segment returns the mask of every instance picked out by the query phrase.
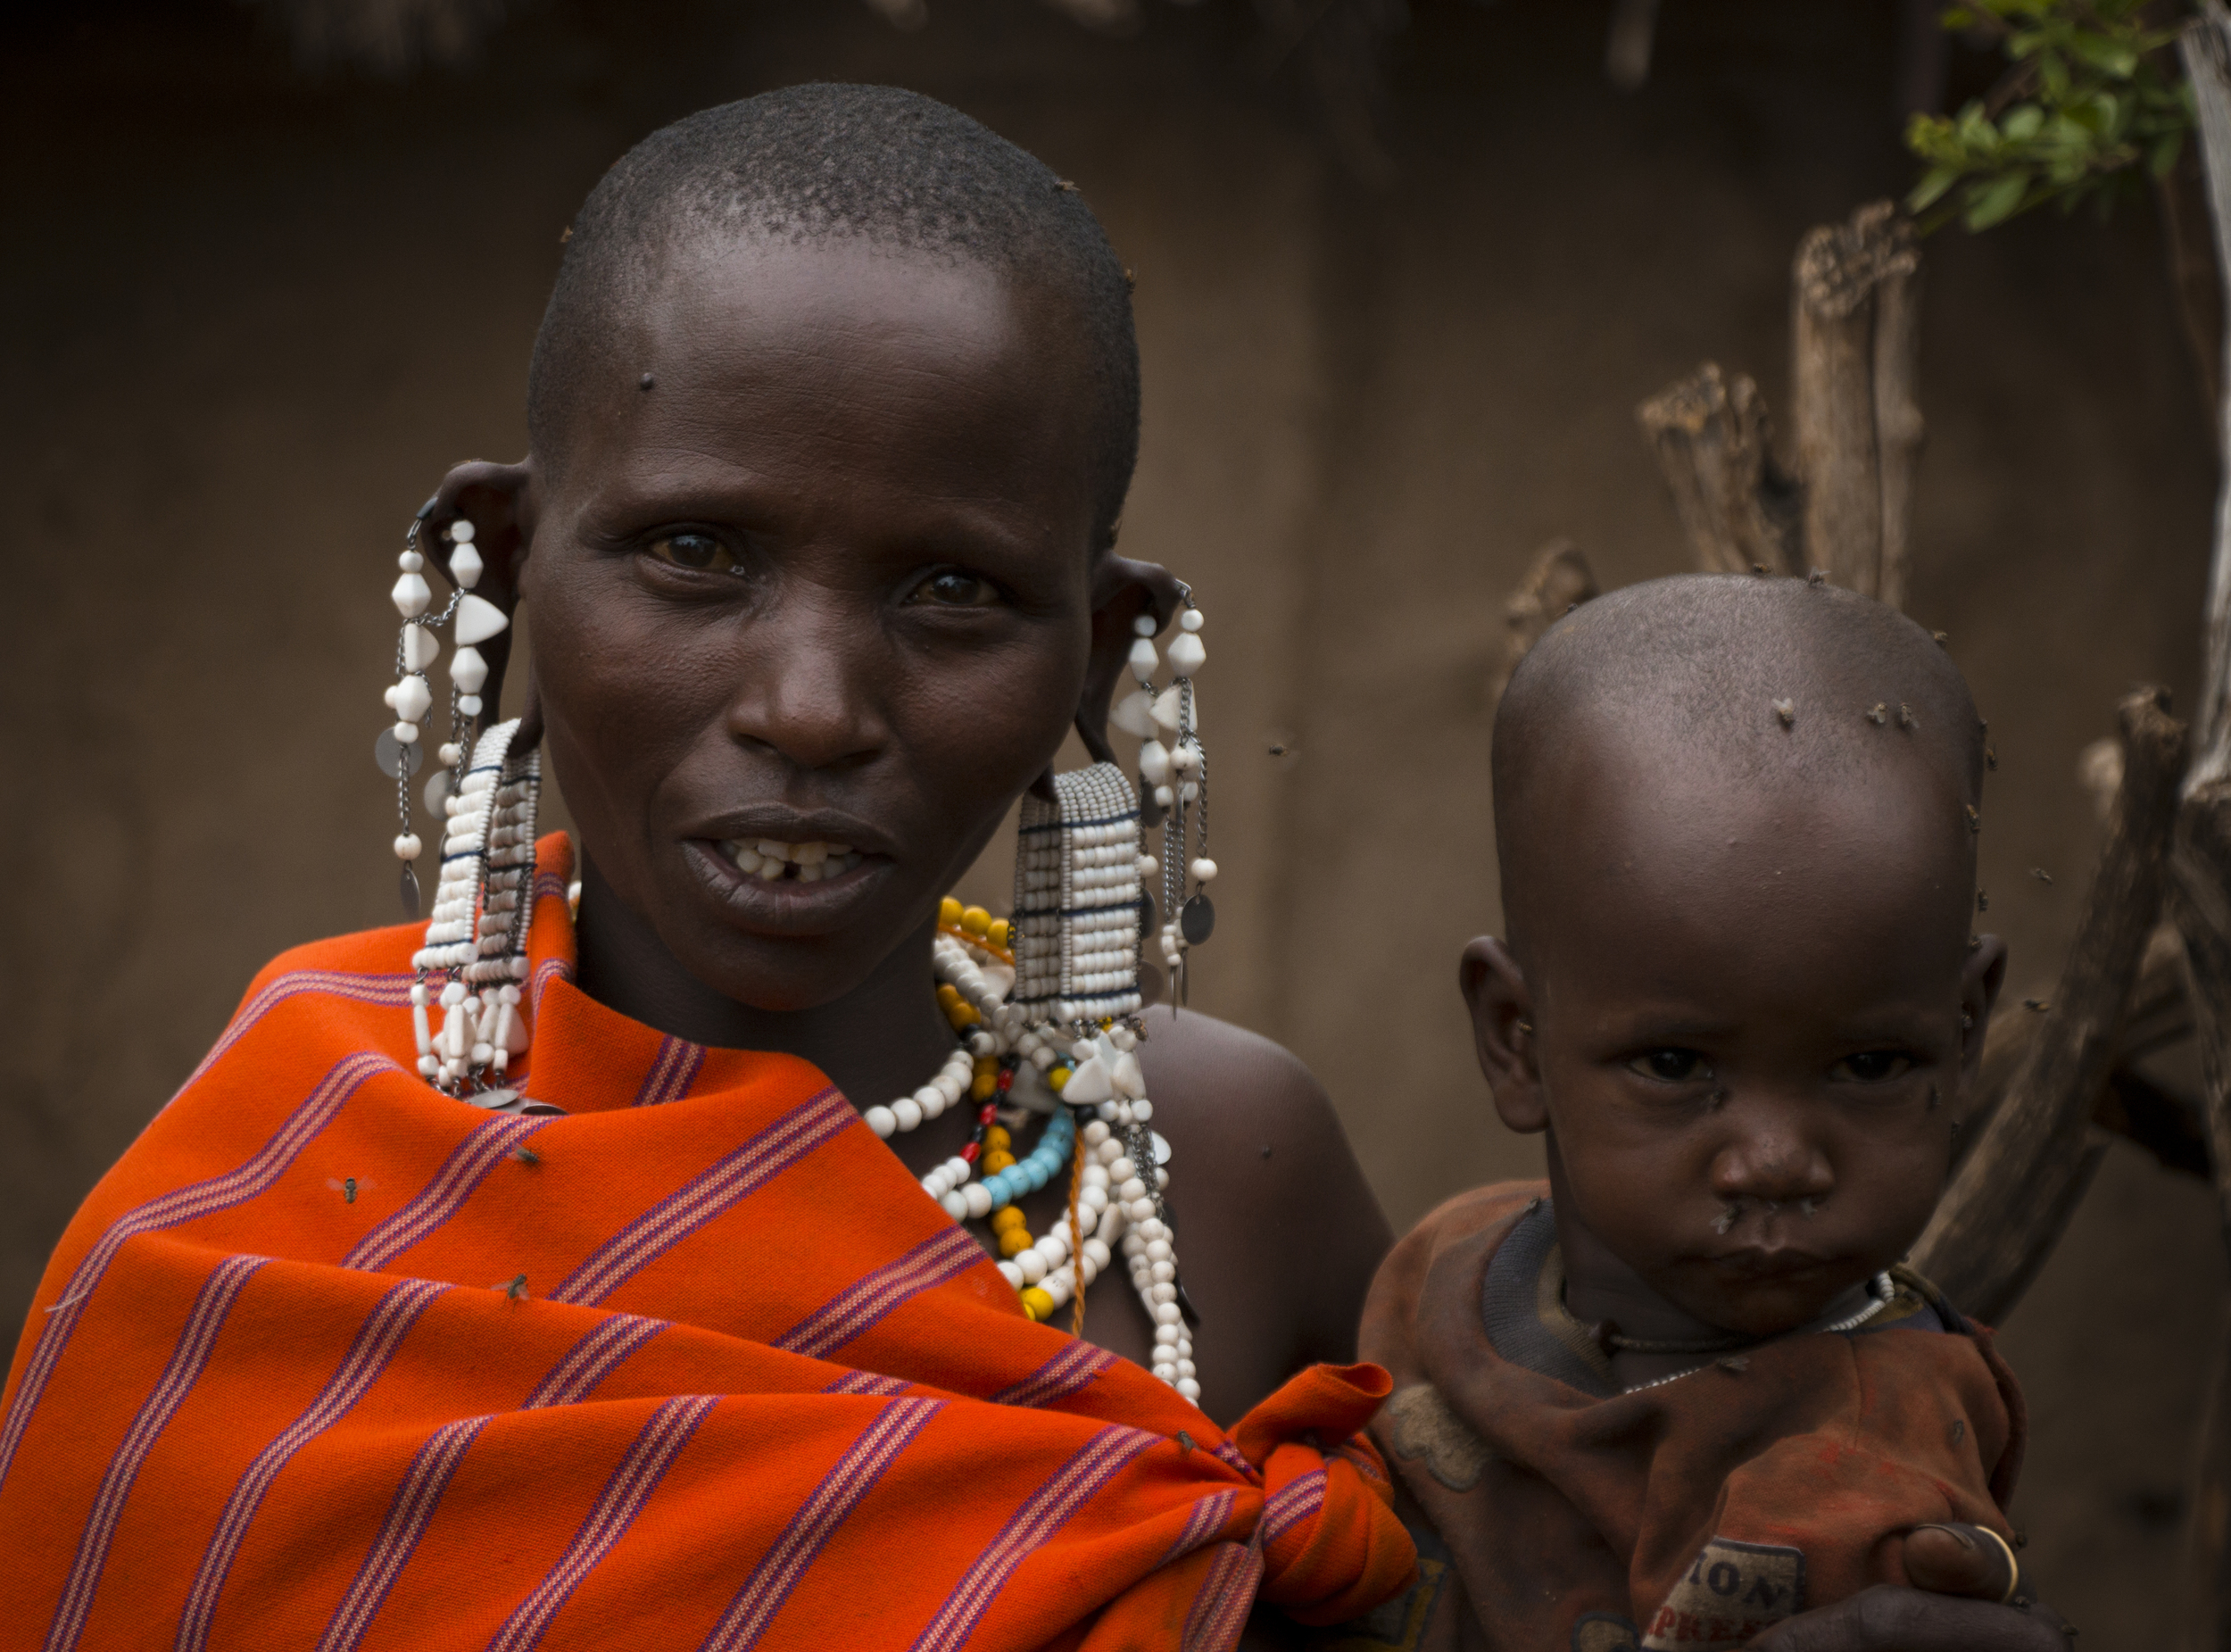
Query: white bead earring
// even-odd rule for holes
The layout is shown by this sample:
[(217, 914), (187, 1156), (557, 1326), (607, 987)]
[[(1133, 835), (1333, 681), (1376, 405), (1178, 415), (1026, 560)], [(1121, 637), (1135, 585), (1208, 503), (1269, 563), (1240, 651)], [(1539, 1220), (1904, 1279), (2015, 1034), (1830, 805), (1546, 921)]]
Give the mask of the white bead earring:
[(428, 614), (433, 594), (424, 576), (425, 558), (419, 548), (420, 531), (435, 508), (430, 502), (411, 522), (390, 598), (403, 621), (396, 649), (396, 681), (383, 696), (395, 720), (375, 742), (375, 762), (396, 784), (398, 826), (392, 850), (402, 865), (399, 889), (406, 916), (416, 917), (419, 909), (419, 890), (414, 865), (424, 847), (412, 827), (410, 783), (425, 761), (421, 729), (435, 701), (427, 672), (439, 653), (437, 628), (455, 618), (455, 646), (450, 664), (450, 737), (438, 754), (443, 770), (427, 783), (427, 806), (438, 815), (461, 779), (461, 766), (478, 733), (487, 665), (477, 646), (507, 629), (510, 621), (503, 610), (474, 593), (484, 569), (472, 522), (460, 517), (441, 531), (451, 545), (448, 573), (454, 587), (450, 601), (439, 614)]
[[(1163, 826), (1164, 839), (1159, 862), (1164, 896), (1158, 944), (1174, 1007), (1188, 997), (1190, 950), (1209, 940), (1216, 917), (1206, 886), (1216, 877), (1219, 868), (1208, 853), (1207, 758), (1199, 733), (1194, 676), (1206, 662), (1206, 651), (1200, 635), (1206, 620), (1189, 587), (1180, 585), (1183, 606), (1166, 654), (1174, 676), (1169, 687), (1157, 691), (1153, 679), (1161, 663), (1153, 641), (1159, 628), (1152, 614), (1137, 618), (1129, 664), (1140, 687), (1113, 708), (1110, 723), (1141, 740), (1140, 798), (1143, 825)], [(1184, 893), (1190, 876), (1193, 893)]]

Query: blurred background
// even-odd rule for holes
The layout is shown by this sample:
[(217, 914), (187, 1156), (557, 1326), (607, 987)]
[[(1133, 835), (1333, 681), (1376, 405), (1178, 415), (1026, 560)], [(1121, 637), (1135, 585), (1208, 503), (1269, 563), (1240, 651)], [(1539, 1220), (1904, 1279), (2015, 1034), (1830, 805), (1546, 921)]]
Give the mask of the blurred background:
[[(0, 544), (17, 710), (1, 723), (0, 849), (12, 879), (0, 911), (0, 1319), (21, 1315), (69, 1212), (206, 1050), (258, 966), (292, 942), (395, 920), (392, 791), (369, 758), (394, 642), (386, 590), (405, 521), (453, 461), (520, 455), (527, 356), (569, 214), (604, 168), (647, 130), (695, 108), (805, 79), (892, 81), (957, 104), (1078, 182), (1136, 275), (1146, 431), (1124, 544), (1190, 579), (1211, 618), (1202, 702), (1216, 771), (1217, 937), (1200, 957), (1195, 1003), (1284, 1041), (1323, 1078), (1397, 1229), (1464, 1185), (1538, 1169), (1538, 1150), (1494, 1122), (1453, 982), (1462, 942), (1499, 923), (1486, 759), (1508, 597), (1547, 541), (1570, 535), (1608, 586), (1687, 568), (1691, 560), (1633, 407), (1710, 356), (1787, 403), (1790, 255), (1804, 230), (1912, 184), (1902, 116), (1971, 93), (1995, 68), (1925, 49), (1934, 7), (1856, 0), (1575, 0), (1041, 4), (1035, 0), (303, 0), (85, 3), (10, 24), (0, 74), (7, 258), (0, 261)], [(1927, 240), (1920, 399), (1928, 421), (1909, 612), (1949, 637), (1996, 738), (1983, 878), (2016, 959), (2009, 998), (2052, 987), (2101, 831), (2076, 766), (2131, 684), (2159, 680), (2193, 704), (2214, 478), (2206, 399), (2178, 321), (2157, 214), (2143, 196), (2104, 222), (2039, 212), (1977, 237), (1954, 226)], [(2036, 1431), (2018, 1514), (2048, 1594), (2108, 1652), (2169, 1639), (2193, 1432), (2226, 1274), (2207, 1184), (2118, 1141), (2060, 1250), (2007, 1328)], [(1004, 907), (1007, 866), (995, 849), (965, 892)]]

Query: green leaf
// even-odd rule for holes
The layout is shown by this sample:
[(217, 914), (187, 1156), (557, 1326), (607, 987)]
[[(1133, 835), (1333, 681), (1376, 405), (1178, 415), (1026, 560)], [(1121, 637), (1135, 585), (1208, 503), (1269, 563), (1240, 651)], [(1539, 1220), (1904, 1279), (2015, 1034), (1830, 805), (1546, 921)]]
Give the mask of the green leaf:
[(1965, 6), (1949, 8), (1942, 13), (1939, 20), (1940, 27), (1947, 32), (1959, 32), (1973, 27), (1977, 21), (1975, 13)]
[(2036, 104), (2024, 103), (2009, 109), (2001, 119), (2000, 129), (2006, 138), (2018, 142), (2026, 141), (2035, 137), (2042, 126), (2044, 119), (2044, 112)]
[(1960, 169), (1952, 166), (1939, 165), (1928, 170), (1905, 199), (1908, 211), (1918, 213), (1941, 199), (1959, 180), (1961, 174)]
[(1971, 232), (1987, 228), (2012, 216), (2021, 206), (2031, 180), (2027, 171), (2018, 170), (1990, 181), (1975, 186), (1969, 194), (1964, 222)]

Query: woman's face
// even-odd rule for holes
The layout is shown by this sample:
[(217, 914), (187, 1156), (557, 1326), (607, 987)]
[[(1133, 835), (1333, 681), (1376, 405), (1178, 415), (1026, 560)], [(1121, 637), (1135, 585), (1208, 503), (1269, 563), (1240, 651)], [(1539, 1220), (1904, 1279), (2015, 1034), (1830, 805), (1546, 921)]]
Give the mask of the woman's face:
[[(747, 239), (679, 256), (567, 408), (562, 454), (535, 456), (523, 581), (549, 752), (591, 862), (692, 975), (733, 1000), (770, 1011), (807, 1009), (842, 996), (914, 932), (1056, 751), (1080, 701), (1092, 626), (1091, 405), (1077, 331), (1059, 305), (973, 263), (834, 244), (796, 245)], [(849, 844), (858, 862), (819, 882), (748, 874), (728, 847), (763, 841)]]

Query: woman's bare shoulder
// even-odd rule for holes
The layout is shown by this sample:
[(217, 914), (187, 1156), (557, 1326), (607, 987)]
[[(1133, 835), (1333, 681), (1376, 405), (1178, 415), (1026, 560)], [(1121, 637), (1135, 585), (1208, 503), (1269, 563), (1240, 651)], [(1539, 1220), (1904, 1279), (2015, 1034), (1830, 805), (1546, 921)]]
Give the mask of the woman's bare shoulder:
[(1172, 1146), (1172, 1197), (1183, 1233), (1207, 1241), (1214, 1253), (1203, 1273), (1242, 1275), (1258, 1308), (1272, 1308), (1292, 1341), (1283, 1365), (1350, 1357), (1364, 1294), (1392, 1238), (1327, 1094), (1301, 1059), (1267, 1038), (1203, 1014), (1151, 1011), (1140, 1052), (1156, 1125)]

